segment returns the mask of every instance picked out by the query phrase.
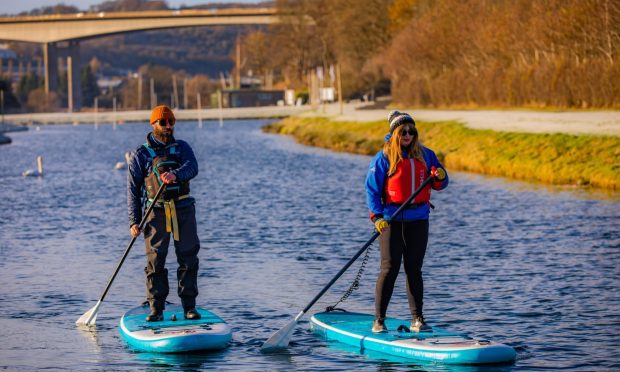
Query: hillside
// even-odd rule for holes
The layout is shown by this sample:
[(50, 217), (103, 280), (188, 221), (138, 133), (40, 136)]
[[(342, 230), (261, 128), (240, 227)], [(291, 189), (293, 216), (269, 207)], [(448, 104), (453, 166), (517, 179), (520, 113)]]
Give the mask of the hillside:
[[(175, 70), (183, 70), (190, 74), (206, 74), (213, 78), (218, 77), (220, 72), (229, 72), (233, 66), (231, 56), (237, 36), (256, 30), (265, 29), (257, 26), (211, 26), (136, 32), (85, 40), (80, 43), (82, 64), (87, 64), (93, 57), (100, 61), (106, 72), (113, 73), (122, 73), (130, 70), (135, 71), (140, 66), (146, 64), (163, 65)], [(94, 12), (134, 11), (147, 10), (161, 10), (170, 9), (165, 1), (129, 0), (109, 0), (85, 9), (61, 4), (33, 9), (19, 15), (40, 15), (70, 13), (76, 13), (81, 11)], [(229, 3), (225, 4), (215, 2), (191, 7), (182, 6), (181, 9), (214, 9), (260, 7), (272, 6), (272, 2), (242, 3)], [(13, 47), (22, 58), (42, 58), (42, 49), (35, 44), (13, 43)]]
[(229, 72), (233, 66), (231, 55), (234, 47), (237, 34), (243, 34), (256, 28), (237, 26), (216, 26), (214, 27), (200, 27), (138, 32), (88, 40), (81, 43), (81, 54), (83, 61), (87, 62), (95, 57), (104, 65), (114, 66), (117, 70), (136, 70), (140, 66), (148, 63), (167, 66), (175, 70), (184, 70), (191, 74), (206, 74), (213, 78), (217, 77), (220, 72)]

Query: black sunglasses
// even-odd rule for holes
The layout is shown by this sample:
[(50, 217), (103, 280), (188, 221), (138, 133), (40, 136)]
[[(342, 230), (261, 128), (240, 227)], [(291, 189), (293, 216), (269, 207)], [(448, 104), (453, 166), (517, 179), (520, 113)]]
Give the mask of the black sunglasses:
[(404, 129), (401, 131), (401, 135), (403, 136), (407, 134), (409, 134), (411, 136), (415, 136), (417, 133), (418, 132), (414, 129)]
[(161, 126), (164, 127), (168, 125), (170, 125), (172, 128), (175, 124), (175, 122), (167, 119), (160, 119), (156, 122)]

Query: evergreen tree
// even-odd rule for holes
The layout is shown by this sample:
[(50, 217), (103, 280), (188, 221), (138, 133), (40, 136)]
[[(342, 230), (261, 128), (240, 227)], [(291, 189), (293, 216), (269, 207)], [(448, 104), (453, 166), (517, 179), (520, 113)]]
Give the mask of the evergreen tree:
[(94, 104), (94, 99), (99, 96), (100, 92), (95, 75), (92, 72), (90, 65), (86, 65), (81, 69), (80, 73), (81, 87), (82, 101), (82, 105), (86, 107), (92, 107)]
[(59, 73), (58, 82), (58, 89), (57, 91), (61, 106), (63, 107), (67, 107), (68, 103), (68, 75), (66, 71), (65, 72), (61, 72)]
[(4, 97), (4, 112), (8, 111), (12, 111), (21, 107), (18, 99), (14, 94), (12, 90), (11, 82), (8, 80), (0, 79), (0, 91), (3, 91)]
[(29, 93), (33, 90), (43, 86), (45, 81), (35, 73), (32, 73), (27, 75), (22, 76), (19, 82), (17, 90), (18, 98), (22, 104), (26, 103), (28, 98)]

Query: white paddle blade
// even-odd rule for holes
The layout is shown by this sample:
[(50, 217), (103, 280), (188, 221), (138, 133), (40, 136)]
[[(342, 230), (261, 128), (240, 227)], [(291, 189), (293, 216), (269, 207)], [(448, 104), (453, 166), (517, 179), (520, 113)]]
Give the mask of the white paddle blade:
[(274, 351), (285, 348), (288, 346), (291, 337), (295, 329), (297, 323), (297, 319), (294, 319), (288, 323), (288, 324), (278, 331), (271, 336), (261, 347), (261, 352), (269, 352)]
[(81, 326), (91, 326), (95, 325), (96, 320), (98, 311), (102, 301), (98, 301), (96, 305), (88, 311), (85, 313), (76, 321), (76, 325)]

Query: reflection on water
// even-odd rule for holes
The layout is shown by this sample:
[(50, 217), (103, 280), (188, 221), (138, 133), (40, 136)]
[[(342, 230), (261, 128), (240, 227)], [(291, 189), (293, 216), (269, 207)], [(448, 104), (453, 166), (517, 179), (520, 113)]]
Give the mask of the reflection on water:
[(129, 352), (132, 353), (138, 363), (149, 367), (153, 369), (162, 370), (176, 370), (181, 369), (185, 371), (196, 371), (204, 369), (211, 368), (224, 360), (220, 355), (226, 352), (207, 353), (166, 354), (148, 353), (134, 352)]
[[(14, 143), (0, 147), (0, 208), (6, 212), (0, 222), (0, 367), (17, 370), (57, 369), (144, 370), (368, 370), (372, 371), (417, 370), (467, 371), (568, 369), (615, 370), (620, 362), (620, 270), (620, 198), (617, 193), (553, 187), (453, 172), (450, 188), (434, 195), (429, 248), (424, 268), (426, 317), (434, 325), (515, 346), (519, 355), (515, 365), (486, 367), (429, 365), (349, 349), (344, 345), (326, 342), (309, 331), (307, 318), (300, 322), (287, 351), (268, 355), (258, 351), (262, 342), (296, 315), (351, 257), (372, 234), (372, 224), (368, 221), (362, 184), (370, 158), (298, 146), (288, 138), (260, 133), (261, 121), (239, 121), (220, 126), (209, 122), (201, 129), (193, 122), (179, 122), (176, 136), (191, 142), (199, 162), (200, 172), (191, 189), (196, 199), (201, 251), (199, 304), (217, 313), (235, 329), (232, 346), (220, 352), (177, 355), (139, 353), (127, 348), (116, 329), (122, 313), (144, 301), (143, 241), (136, 242), (99, 312), (95, 332), (77, 330), (75, 320), (95, 304), (129, 241), (125, 195), (126, 171), (113, 169), (126, 153), (144, 142), (147, 125), (94, 126), (52, 126), (11, 135)], [(360, 287), (343, 306), (350, 311), (373, 312), (374, 282), (380, 263), (375, 245)], [(357, 262), (307, 315), (333, 304), (351, 283), (359, 266)], [(402, 273), (388, 315), (406, 319), (408, 310)], [(20, 172), (35, 167), (38, 154), (44, 156), (45, 177), (22, 177)], [(169, 301), (178, 303), (173, 280)], [(167, 266), (174, 271), (176, 262), (172, 253)]]

